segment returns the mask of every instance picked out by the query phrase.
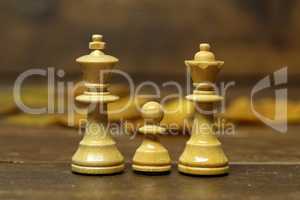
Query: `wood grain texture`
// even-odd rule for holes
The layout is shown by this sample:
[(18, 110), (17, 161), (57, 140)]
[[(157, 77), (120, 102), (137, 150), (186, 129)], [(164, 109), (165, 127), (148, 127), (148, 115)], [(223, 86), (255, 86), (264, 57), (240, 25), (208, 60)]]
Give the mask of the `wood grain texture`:
[[(70, 161), (72, 155), (76, 149), (81, 137), (76, 130), (57, 127), (40, 128), (29, 128), (8, 126), (0, 128), (0, 162), (15, 163), (66, 163)], [(223, 136), (219, 137), (228, 156), (230, 161), (236, 163), (259, 162), (263, 163), (268, 162), (300, 163), (300, 139), (298, 133), (299, 126), (291, 126), (286, 134), (277, 133), (267, 128), (248, 126), (250, 127), (237, 127), (235, 135), (229, 136)], [(133, 139), (129, 136), (115, 136), (120, 151), (125, 155), (125, 161), (130, 162), (136, 149), (141, 142), (142, 137), (138, 136)], [(182, 151), (185, 143), (188, 137), (182, 136), (170, 136), (161, 136), (161, 141), (169, 151), (173, 161), (177, 159)]]
[(227, 199), (267, 199), (280, 200), (285, 199), (294, 200), (299, 199), (300, 177), (300, 165), (294, 165), (283, 166), (273, 165), (231, 165), (231, 175), (223, 177), (216, 177), (206, 178), (185, 176), (180, 174), (174, 169), (170, 175), (164, 176), (146, 176), (135, 174), (128, 168), (123, 174), (111, 176), (88, 176), (76, 175), (71, 173), (68, 164), (44, 164), (40, 165), (30, 164), (15, 165), (11, 164), (2, 164), (0, 167), (0, 199), (29, 199), (31, 200), (40, 199), (48, 200), (52, 199), (61, 200), (71, 199), (75, 200), (84, 199), (88, 200), (93, 199), (129, 199), (134, 200), (145, 199), (210, 199), (208, 200), (216, 199), (220, 200)]
[[(70, 160), (73, 153), (76, 149), (81, 136), (74, 130), (57, 127), (41, 128), (30, 128), (3, 126), (0, 129), (0, 199), (8, 200), (13, 199), (42, 199), (46, 200), (54, 198), (58, 200), (73, 199), (144, 199), (227, 199), (299, 199), (300, 193), (300, 151), (299, 146), (300, 140), (298, 132), (299, 126), (289, 127), (288, 133), (284, 134), (277, 133), (268, 128), (256, 127), (238, 127), (235, 136), (220, 136), (225, 151), (229, 157), (231, 170), (229, 176), (219, 177), (190, 177), (178, 173), (174, 161), (171, 174), (164, 176), (145, 176), (133, 173), (130, 167), (131, 160), (134, 152), (142, 140), (140, 136), (132, 140), (127, 136), (119, 136), (115, 137), (120, 150), (126, 158), (126, 169), (124, 173), (112, 176), (85, 176), (72, 174), (70, 170)], [(173, 160), (176, 161), (183, 149), (184, 144), (188, 137), (182, 136), (163, 136), (161, 141), (168, 149)]]

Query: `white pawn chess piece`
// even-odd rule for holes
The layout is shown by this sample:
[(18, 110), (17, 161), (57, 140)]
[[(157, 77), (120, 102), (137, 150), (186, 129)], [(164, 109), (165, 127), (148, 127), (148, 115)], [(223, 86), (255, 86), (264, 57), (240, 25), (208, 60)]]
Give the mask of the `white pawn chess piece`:
[(171, 170), (171, 160), (168, 151), (159, 141), (158, 135), (166, 131), (163, 127), (159, 126), (159, 124), (162, 119), (164, 114), (160, 104), (152, 101), (145, 104), (142, 108), (142, 115), (146, 124), (138, 130), (145, 135), (142, 143), (136, 151), (133, 160), (132, 168), (136, 171), (141, 172), (151, 173), (152, 172), (156, 173), (163, 172), (167, 172)]

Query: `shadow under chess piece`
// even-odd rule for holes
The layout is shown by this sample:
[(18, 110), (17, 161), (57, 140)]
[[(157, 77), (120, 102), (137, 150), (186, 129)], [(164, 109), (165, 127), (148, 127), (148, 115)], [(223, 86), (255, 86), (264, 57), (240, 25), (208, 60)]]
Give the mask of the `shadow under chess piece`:
[(222, 149), (221, 144), (215, 135), (216, 135), (213, 124), (214, 122), (214, 104), (218, 102), (222, 101), (223, 97), (219, 96), (214, 89), (217, 75), (221, 68), (224, 62), (215, 60), (215, 56), (210, 50), (210, 45), (205, 43), (200, 45), (200, 51), (195, 56), (194, 60), (184, 61), (190, 71), (195, 89), (192, 94), (185, 97), (189, 100), (195, 102), (195, 111), (191, 136), (187, 142), (184, 151), (179, 159), (178, 170), (183, 173), (194, 175), (219, 175), (228, 173), (229, 169), (228, 160)]
[(105, 44), (102, 40), (102, 35), (93, 35), (93, 40), (90, 44), (90, 49), (93, 51), (88, 55), (82, 56), (76, 60), (83, 68), (83, 74), (86, 90), (82, 95), (76, 97), (76, 100), (80, 102), (94, 105), (96, 106), (88, 106), (91, 108), (88, 112), (87, 122), (85, 134), (76, 152), (72, 158), (72, 171), (77, 173), (86, 174), (112, 174), (122, 172), (124, 169), (124, 159), (123, 157), (117, 148), (115, 142), (112, 138), (108, 129), (107, 104), (118, 100), (117, 96), (110, 94), (107, 83), (109, 80), (110, 75), (106, 70), (111, 70), (118, 61), (118, 59), (114, 57), (105, 54), (100, 50), (104, 49)]
[(171, 160), (168, 151), (159, 141), (158, 134), (165, 132), (165, 128), (159, 126), (159, 122), (163, 119), (163, 111), (159, 103), (155, 102), (147, 102), (142, 108), (142, 115), (146, 124), (143, 127), (139, 128), (139, 132), (143, 133), (144, 137), (142, 143), (136, 151), (133, 160), (132, 169), (138, 172), (143, 172), (147, 174), (151, 173), (155, 174), (169, 172), (171, 169)]

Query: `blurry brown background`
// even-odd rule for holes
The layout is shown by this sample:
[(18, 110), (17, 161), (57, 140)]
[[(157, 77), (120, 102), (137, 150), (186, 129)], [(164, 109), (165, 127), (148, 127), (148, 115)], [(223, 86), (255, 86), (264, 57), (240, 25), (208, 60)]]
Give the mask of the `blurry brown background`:
[(79, 1), (65, 0), (13, 0), (9, 1), (0, 1), (0, 18), (1, 22), (0, 43), (1, 58), (0, 63), (0, 74), (2, 81), (7, 79), (14, 80), (19, 73), (30, 68), (54, 67), (66, 70), (67, 75), (79, 75), (80, 69), (74, 59), (88, 52), (88, 43), (92, 33), (99, 33), (104, 35), (104, 40), (108, 43), (106, 52), (120, 58), (119, 68), (137, 77), (147, 74), (151, 76), (164, 75), (176, 79), (184, 79), (185, 67), (183, 61), (192, 57), (198, 49), (199, 42), (210, 42), (218, 58), (226, 61), (221, 77), (233, 77), (245, 79), (255, 76), (262, 76), (284, 66), (288, 66), (290, 77), (297, 77), (300, 73), (299, 63), (300, 35), (299, 13), (300, 1), (290, 0), (213, 0), (206, 1), (192, 0), (187, 1), (173, 0), (158, 1), (148, 0), (83, 0)]

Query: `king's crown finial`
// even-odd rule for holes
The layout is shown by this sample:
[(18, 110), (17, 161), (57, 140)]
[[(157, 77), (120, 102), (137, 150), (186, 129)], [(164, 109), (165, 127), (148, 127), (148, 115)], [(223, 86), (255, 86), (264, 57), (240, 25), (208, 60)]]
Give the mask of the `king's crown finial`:
[(102, 41), (103, 37), (102, 35), (98, 34), (93, 34), (92, 36), (92, 40), (89, 44), (89, 48), (92, 50), (101, 50), (105, 48), (105, 42)]

